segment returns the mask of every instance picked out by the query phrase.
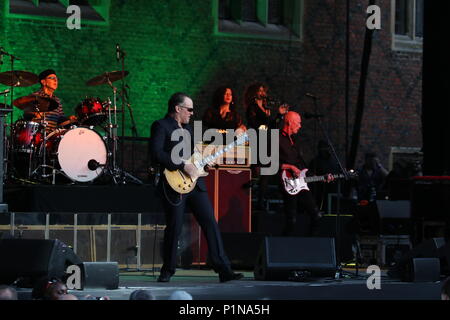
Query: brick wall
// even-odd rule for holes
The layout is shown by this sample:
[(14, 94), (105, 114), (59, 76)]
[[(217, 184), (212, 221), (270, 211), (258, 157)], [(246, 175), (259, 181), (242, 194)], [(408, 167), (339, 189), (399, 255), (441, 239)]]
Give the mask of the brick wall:
[[(60, 87), (57, 93), (62, 98), (66, 113), (71, 114), (79, 101), (87, 96), (99, 97), (103, 100), (113, 95), (109, 86), (86, 87), (85, 82), (94, 76), (121, 68), (115, 60), (115, 46), (118, 42), (127, 53), (126, 68), (131, 74), (125, 79), (131, 88), (130, 97), (140, 137), (148, 136), (150, 123), (165, 114), (167, 98), (175, 91), (185, 91), (193, 96), (199, 109), (194, 118), (200, 119), (216, 87), (225, 83), (231, 84), (241, 101), (246, 84), (258, 80), (269, 84), (271, 94), (307, 112), (314, 112), (314, 104), (303, 95), (308, 91), (320, 97), (319, 111), (325, 114), (324, 124), (328, 128), (340, 156), (344, 158), (345, 138), (345, 2), (333, 0), (305, 1), (304, 42), (248, 40), (215, 36), (211, 1), (139, 0), (129, 1), (112, 0), (110, 26), (83, 26), (81, 30), (69, 30), (60, 22), (5, 18), (2, 10), (0, 14), (0, 44), (20, 58), (15, 69), (37, 72), (50, 67), (56, 69), (60, 78)], [(421, 78), (422, 54), (393, 52), (391, 48), (390, 0), (377, 1), (382, 8), (382, 30), (375, 32), (372, 58), (367, 87), (366, 104), (361, 134), (360, 156), (369, 149), (378, 152), (386, 167), (390, 146), (421, 147)], [(362, 50), (364, 39), (367, 1), (351, 0), (351, 4), (350, 109), (350, 124), (354, 119)], [(304, 120), (302, 133), (305, 144), (306, 157), (311, 158), (321, 134), (313, 120)], [(17, 96), (28, 94), (34, 87), (16, 89)], [(125, 134), (130, 135), (130, 116), (126, 112)], [(8, 64), (4, 64), (0, 72), (9, 70)], [(20, 115), (19, 109), (14, 110), (15, 119)], [(4, 0), (0, 4), (3, 9)]]

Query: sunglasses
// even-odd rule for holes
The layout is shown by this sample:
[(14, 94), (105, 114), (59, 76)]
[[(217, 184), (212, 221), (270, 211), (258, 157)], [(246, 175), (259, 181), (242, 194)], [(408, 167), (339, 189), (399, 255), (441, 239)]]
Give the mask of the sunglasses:
[(185, 108), (188, 112), (193, 113), (194, 109), (195, 108), (189, 108), (184, 106), (180, 106), (178, 107)]

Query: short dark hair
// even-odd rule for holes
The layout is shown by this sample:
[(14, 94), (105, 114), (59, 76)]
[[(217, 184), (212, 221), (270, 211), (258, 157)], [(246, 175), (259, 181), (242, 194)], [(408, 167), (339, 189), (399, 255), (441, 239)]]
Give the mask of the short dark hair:
[(130, 300), (155, 300), (155, 298), (153, 294), (148, 290), (144, 290), (140, 289), (141, 290), (136, 290), (131, 293), (129, 299)]
[(186, 98), (190, 98), (188, 95), (182, 92), (176, 92), (178, 93), (174, 93), (170, 98), (168, 102), (168, 114), (171, 114), (176, 112), (175, 107), (178, 105), (182, 105), (184, 102)]
[(40, 300), (45, 299), (43, 300), (48, 299), (48, 291), (50, 287), (56, 283), (60, 283), (64, 284), (60, 278), (54, 277), (44, 276), (40, 278), (34, 283), (34, 286), (32, 292), (32, 298)]

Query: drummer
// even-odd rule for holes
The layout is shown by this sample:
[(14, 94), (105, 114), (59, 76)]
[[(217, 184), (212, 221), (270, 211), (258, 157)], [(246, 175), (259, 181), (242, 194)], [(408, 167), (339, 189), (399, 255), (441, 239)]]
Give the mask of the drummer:
[(33, 95), (39, 96), (47, 98), (51, 98), (59, 105), (56, 109), (44, 113), (34, 112), (28, 112), (23, 115), (25, 119), (37, 122), (41, 122), (45, 115), (45, 119), (47, 123), (46, 131), (51, 132), (55, 130), (58, 126), (58, 124), (64, 123), (68, 120), (76, 121), (76, 116), (70, 116), (69, 119), (65, 116), (60, 99), (54, 94), (58, 87), (58, 78), (55, 71), (51, 69), (47, 69), (39, 74), (39, 80), (41, 84), (41, 87), (39, 91), (33, 93)]

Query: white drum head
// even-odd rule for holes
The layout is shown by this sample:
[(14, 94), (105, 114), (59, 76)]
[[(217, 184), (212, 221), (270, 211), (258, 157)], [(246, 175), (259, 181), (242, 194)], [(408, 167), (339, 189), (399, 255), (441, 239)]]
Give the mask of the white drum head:
[(58, 160), (62, 170), (68, 177), (75, 181), (82, 182), (88, 182), (93, 180), (99, 176), (103, 171), (103, 167), (99, 167), (95, 170), (91, 170), (87, 167), (90, 160), (95, 160), (101, 165), (105, 165), (107, 160), (107, 150), (104, 142), (99, 134), (92, 130), (87, 128), (76, 128), (68, 131), (63, 135), (58, 147)]

